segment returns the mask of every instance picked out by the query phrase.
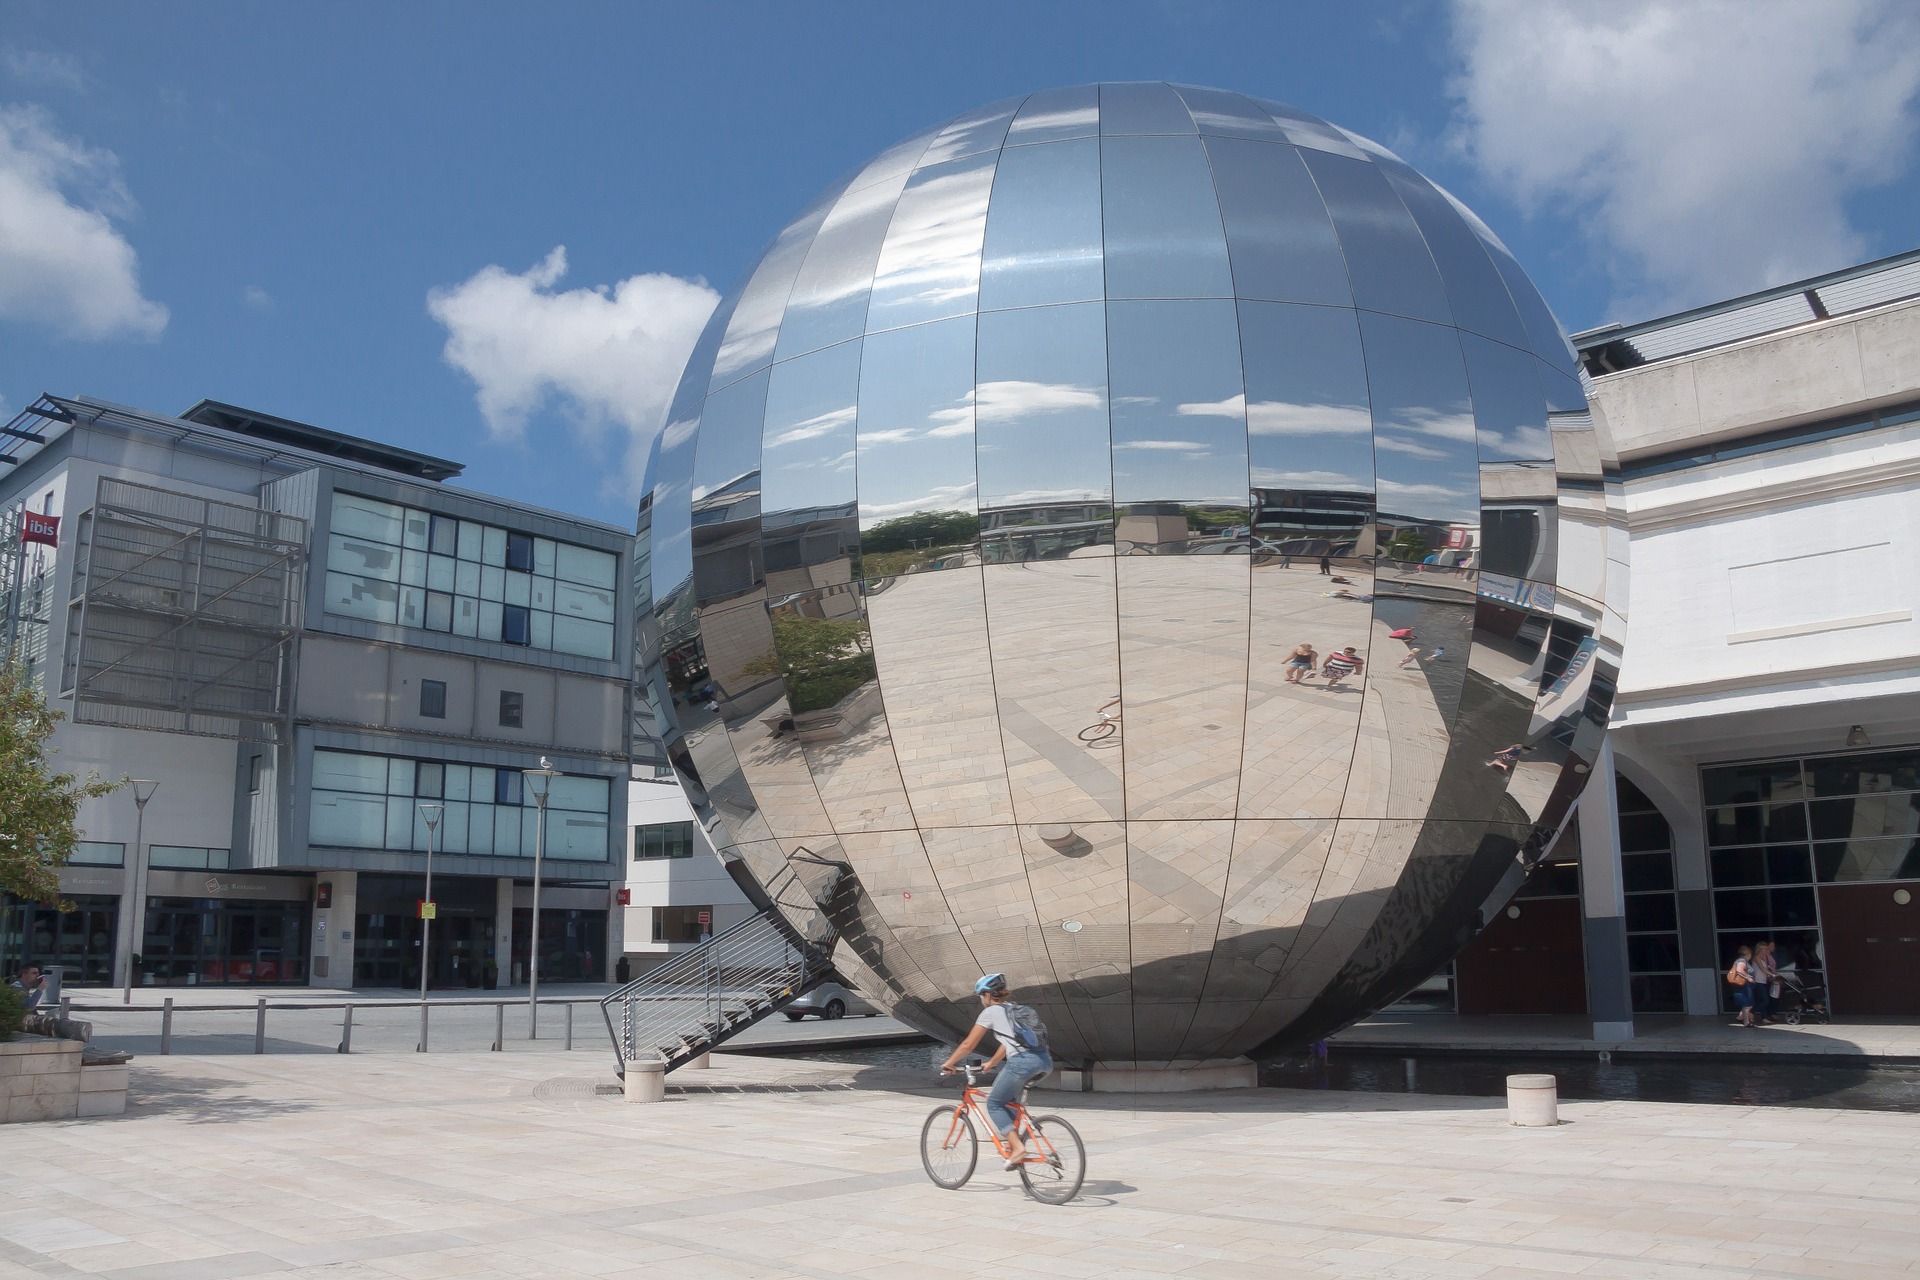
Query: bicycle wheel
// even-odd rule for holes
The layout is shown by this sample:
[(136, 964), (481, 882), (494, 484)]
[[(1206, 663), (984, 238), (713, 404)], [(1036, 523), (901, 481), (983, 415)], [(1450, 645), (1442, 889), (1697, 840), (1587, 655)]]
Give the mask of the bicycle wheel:
[(977, 1163), (979, 1142), (969, 1116), (951, 1106), (943, 1106), (935, 1110), (924, 1123), (921, 1138), (921, 1153), (924, 1167), (933, 1183), (945, 1189), (958, 1189), (970, 1179)]
[(1111, 736), (1116, 730), (1116, 722), (1109, 720), (1104, 720), (1098, 724), (1090, 726), (1079, 731), (1077, 736), (1081, 742), (1090, 743), (1101, 741)]
[(1041, 1140), (1031, 1143), (1030, 1148), (1034, 1155), (1046, 1154), (1045, 1162), (1030, 1159), (1019, 1166), (1020, 1176), (1028, 1194), (1038, 1201), (1049, 1204), (1065, 1204), (1078, 1194), (1085, 1177), (1086, 1160), (1084, 1147), (1078, 1134), (1068, 1122), (1056, 1115), (1030, 1117), (1030, 1124)]

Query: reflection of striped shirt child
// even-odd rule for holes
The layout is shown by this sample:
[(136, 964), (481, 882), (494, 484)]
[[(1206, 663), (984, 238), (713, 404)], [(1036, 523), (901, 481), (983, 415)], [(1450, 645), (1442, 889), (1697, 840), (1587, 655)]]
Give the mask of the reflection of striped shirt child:
[(1330, 682), (1336, 682), (1357, 671), (1364, 665), (1362, 660), (1350, 649), (1329, 654), (1325, 660), (1323, 669)]

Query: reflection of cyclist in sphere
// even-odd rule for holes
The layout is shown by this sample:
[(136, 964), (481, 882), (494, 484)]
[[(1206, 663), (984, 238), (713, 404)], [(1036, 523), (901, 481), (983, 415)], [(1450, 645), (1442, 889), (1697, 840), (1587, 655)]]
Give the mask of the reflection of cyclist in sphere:
[(1003, 973), (982, 976), (974, 986), (982, 1007), (971, 1031), (941, 1067), (942, 1074), (952, 1074), (957, 1064), (971, 1054), (990, 1031), (999, 1045), (985, 1065), (989, 1070), (1005, 1058), (1005, 1064), (994, 1081), (986, 1102), (988, 1116), (1014, 1152), (1005, 1163), (1008, 1170), (1016, 1169), (1028, 1157), (1024, 1140), (1015, 1129), (1016, 1119), (1010, 1106), (1031, 1081), (1046, 1073), (1054, 1065), (1049, 1054), (1029, 1050), (1018, 1037), (1007, 1009), (1007, 984)]

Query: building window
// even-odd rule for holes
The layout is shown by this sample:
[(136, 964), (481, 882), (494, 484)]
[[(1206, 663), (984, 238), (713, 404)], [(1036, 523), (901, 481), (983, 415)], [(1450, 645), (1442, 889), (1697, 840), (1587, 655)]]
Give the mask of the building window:
[(156, 868), (191, 870), (224, 870), (229, 868), (230, 850), (222, 848), (207, 848), (164, 845), (151, 845), (149, 849), (149, 865)]
[(613, 658), (617, 557), (610, 553), (336, 491), (326, 563), (325, 609), (328, 613), (606, 660)]
[(1720, 969), (1728, 968), (1738, 946), (1768, 939), (1777, 943), (1779, 962), (1817, 957), (1821, 924), (1817, 884), (1920, 879), (1920, 747), (1848, 755), (1768, 761), (1704, 769), (1701, 774)]
[(261, 788), (262, 772), (262, 757), (257, 754), (249, 758), (249, 767), (248, 772), (250, 793), (258, 794)]
[(692, 822), (682, 822), (638, 826), (634, 828), (633, 858), (637, 861), (642, 860), (688, 858), (692, 856), (694, 846)]
[[(425, 852), (428, 830), (418, 811), (418, 801), (426, 798), (445, 805), (434, 852), (524, 858), (533, 856), (539, 814), (535, 805), (525, 804), (520, 770), (317, 749), (313, 757), (308, 841), (313, 846)], [(550, 858), (603, 862), (609, 857), (612, 792), (609, 778), (563, 774), (551, 780), (544, 852)]]
[(523, 728), (524, 698), (522, 693), (517, 691), (501, 690), (499, 697), (499, 723), (501, 727)]
[(446, 700), (447, 686), (444, 681), (426, 679), (421, 681), (419, 715), (424, 718), (444, 719), (446, 715)]
[(120, 843), (81, 841), (76, 843), (69, 859), (69, 865), (83, 865), (117, 867), (124, 866), (124, 845)]
[(1685, 1012), (1671, 828), (1650, 798), (1625, 777), (1615, 777), (1632, 1009), (1644, 1013)]
[[(663, 906), (653, 908), (653, 941), (667, 943), (696, 943), (711, 935), (712, 908), (708, 906)], [(708, 923), (700, 921), (704, 914)]]

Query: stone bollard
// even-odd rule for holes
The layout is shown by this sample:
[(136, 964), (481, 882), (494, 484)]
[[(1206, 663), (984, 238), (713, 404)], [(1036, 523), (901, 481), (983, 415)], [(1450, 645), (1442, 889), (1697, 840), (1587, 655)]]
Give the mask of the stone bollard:
[(624, 1079), (624, 1090), (626, 1101), (630, 1103), (657, 1103), (664, 1101), (665, 1091), (664, 1079), (665, 1071), (665, 1061), (658, 1059), (629, 1059), (626, 1064)]
[(1524, 1127), (1551, 1127), (1557, 1125), (1557, 1079), (1551, 1074), (1517, 1074), (1507, 1076), (1507, 1091), (1510, 1125)]
[(701, 1054), (689, 1061), (686, 1066), (691, 1069), (708, 1069), (712, 1067), (710, 1051)]

